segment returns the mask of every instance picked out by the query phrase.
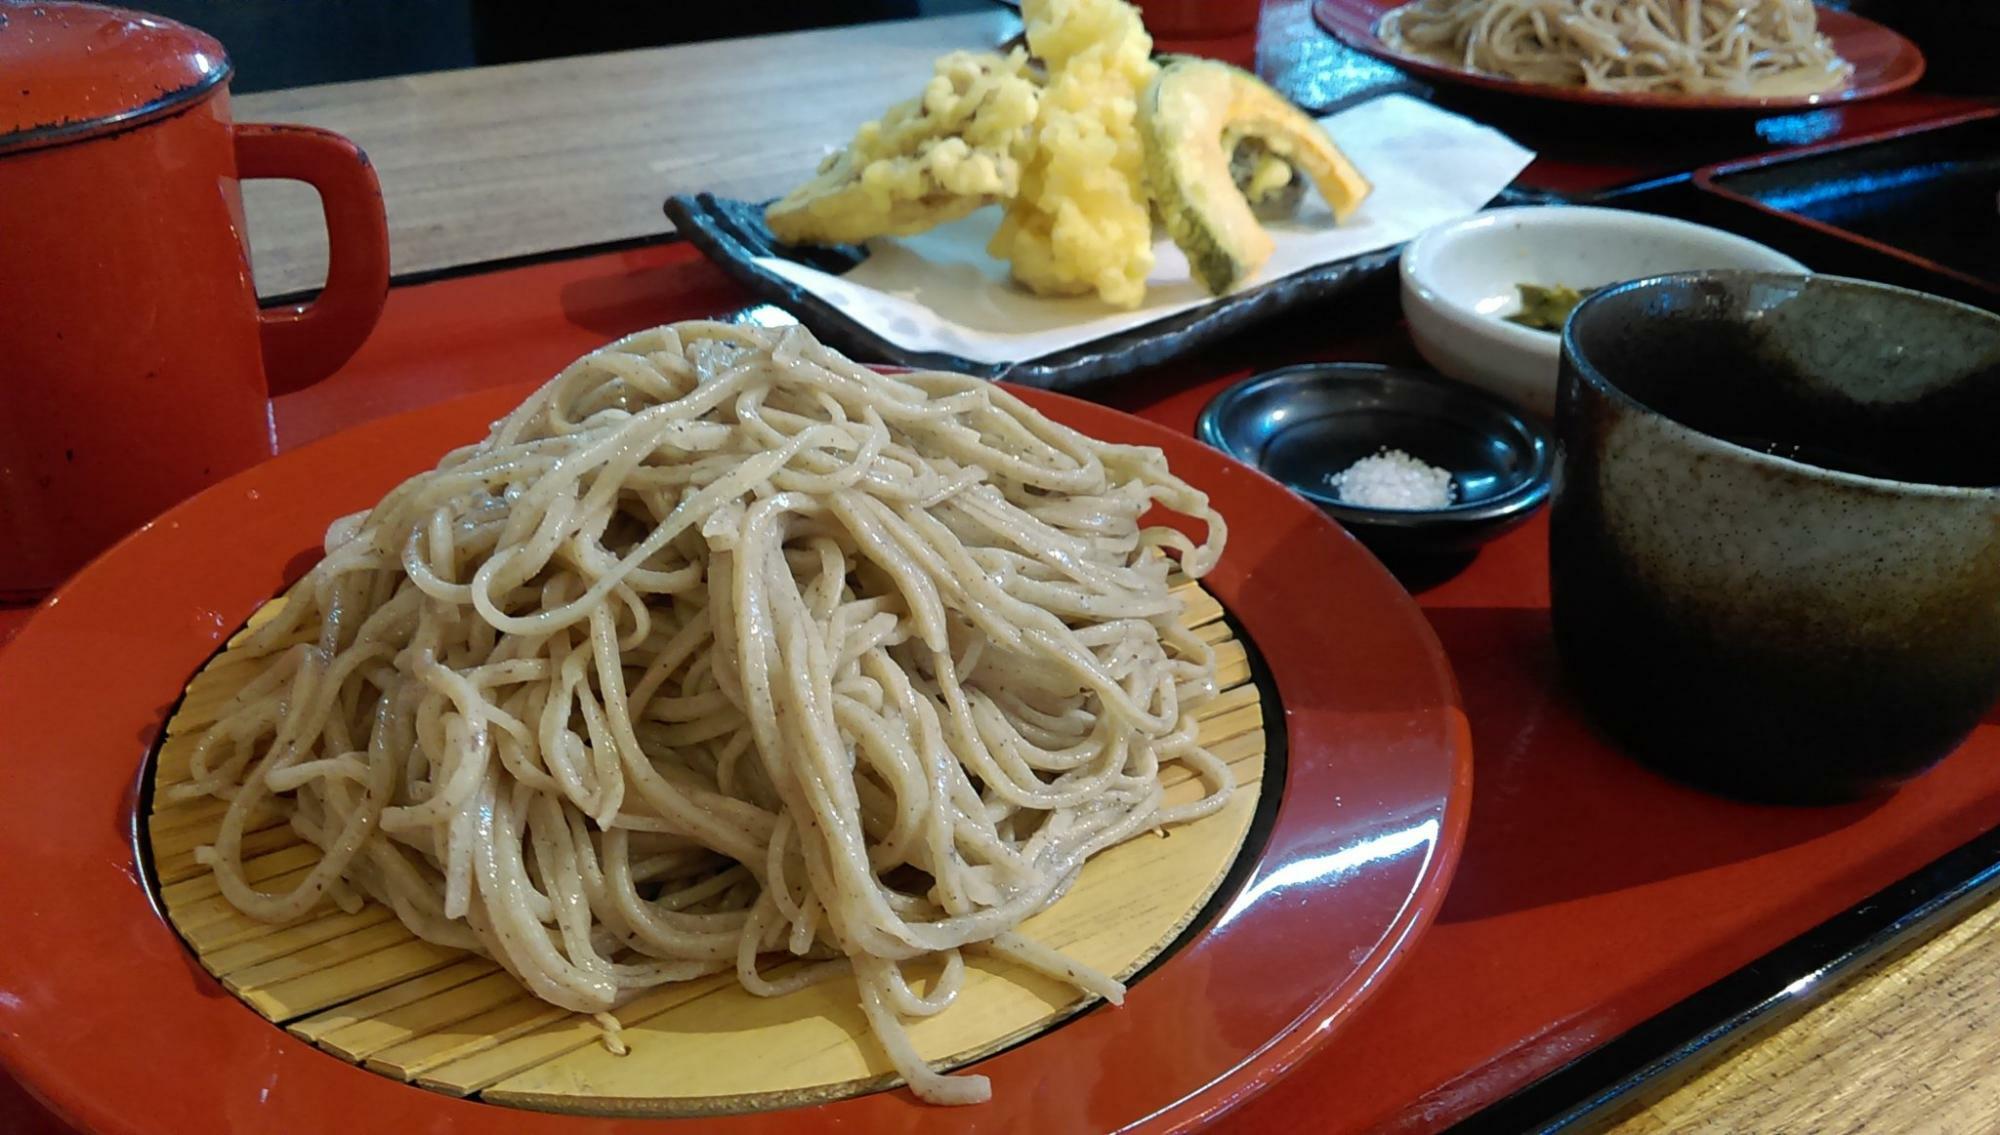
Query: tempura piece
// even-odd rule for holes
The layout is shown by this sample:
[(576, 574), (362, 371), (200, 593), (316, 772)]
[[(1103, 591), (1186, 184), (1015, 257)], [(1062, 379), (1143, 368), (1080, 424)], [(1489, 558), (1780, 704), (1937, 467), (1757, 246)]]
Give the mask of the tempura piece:
[(1097, 294), (1111, 304), (1131, 308), (1142, 301), (1153, 260), (1150, 215), (1142, 181), (1143, 150), (1135, 119), (1138, 98), (1157, 69), (1150, 59), (1151, 41), (1135, 8), (1122, 0), (1023, 0), (1022, 9), (1029, 46), (1049, 71), (1035, 123), (1032, 152), (988, 252), (1010, 262), (1014, 278), (1034, 292), (1049, 295)]
[(1257, 205), (1268, 205), (1297, 170), (1313, 182), (1339, 221), (1347, 218), (1371, 192), (1370, 184), (1313, 119), (1253, 75), (1217, 61), (1182, 57), (1164, 63), (1142, 96), (1136, 122), (1144, 145), (1146, 186), (1168, 232), (1186, 256), (1193, 274), (1213, 294), (1222, 295), (1251, 277), (1275, 251), (1275, 241), (1258, 221)]
[(1037, 117), (1040, 94), (1025, 53), (1018, 49), (1008, 56), (960, 51), (938, 59), (934, 75), (920, 96), (891, 107), (879, 120), (862, 125), (847, 148), (828, 157), (814, 177), (766, 209), (766, 221), (778, 239), (795, 244), (859, 243), (873, 237), (916, 233), (965, 216), (980, 207), (1014, 197), (1021, 185), (1029, 132)]

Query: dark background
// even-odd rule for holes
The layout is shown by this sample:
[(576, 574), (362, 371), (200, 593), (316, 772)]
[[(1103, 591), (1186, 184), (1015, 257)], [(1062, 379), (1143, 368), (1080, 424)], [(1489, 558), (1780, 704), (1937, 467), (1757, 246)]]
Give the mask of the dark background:
[(193, 25), (219, 38), (238, 69), (231, 87), (239, 93), (277, 88), (834, 25), (982, 10), (986, 0), (567, 0), (223, 0), (127, 0), (130, 5)]
[[(233, 89), (243, 92), (817, 27), (983, 10), (993, 0), (112, 0), (172, 17), (207, 31), (222, 41), (238, 67)], [(1963, 93), (1999, 91), (2000, 0), (1820, 0), (1827, 7), (1852, 9), (1915, 38), (1931, 61), (1926, 87)]]

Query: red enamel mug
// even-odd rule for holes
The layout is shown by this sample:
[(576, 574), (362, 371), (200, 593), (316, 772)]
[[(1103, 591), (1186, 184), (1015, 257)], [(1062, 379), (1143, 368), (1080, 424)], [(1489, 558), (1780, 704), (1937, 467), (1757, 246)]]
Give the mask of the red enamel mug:
[[(388, 239), (379, 185), (363, 152), (337, 134), (308, 127), (233, 124), (226, 90), (231, 64), (214, 38), (162, 18), (85, 4), (0, 0), (0, 594), (19, 598), (45, 592), (98, 552), (180, 499), (275, 452), (269, 396), (300, 389), (332, 373), (358, 349), (379, 316), (388, 280)], [(315, 187), (323, 203), (331, 254), (326, 286), (313, 302), (260, 310), (251, 274), (239, 180), (259, 177), (300, 180)]]

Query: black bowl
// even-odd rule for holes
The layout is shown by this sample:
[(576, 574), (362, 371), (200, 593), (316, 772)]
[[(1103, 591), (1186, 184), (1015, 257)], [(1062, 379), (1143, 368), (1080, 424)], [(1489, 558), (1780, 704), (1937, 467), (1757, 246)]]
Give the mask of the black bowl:
[[(1259, 374), (1223, 390), (1202, 412), (1196, 432), (1202, 441), (1262, 470), (1318, 505), (1384, 558), (1467, 553), (1529, 518), (1549, 495), (1552, 444), (1544, 425), (1500, 398), (1431, 373), (1357, 362), (1298, 365)], [(1450, 471), (1458, 490), (1455, 502), (1439, 509), (1403, 510), (1367, 507), (1341, 501), (1332, 487), (1335, 474), (1386, 447)]]
[(1737, 797), (1789, 803), (1841, 802), (1886, 790), (1939, 761), (1988, 716), (2000, 692), (2000, 522), (2000, 315), (1884, 284), (1830, 277), (1708, 271), (1639, 280), (1599, 292), (1574, 310), (1564, 330), (1558, 418), (1562, 465), (1550, 523), (1553, 635), (1573, 688), (1599, 725), (1634, 756), (1681, 780)]

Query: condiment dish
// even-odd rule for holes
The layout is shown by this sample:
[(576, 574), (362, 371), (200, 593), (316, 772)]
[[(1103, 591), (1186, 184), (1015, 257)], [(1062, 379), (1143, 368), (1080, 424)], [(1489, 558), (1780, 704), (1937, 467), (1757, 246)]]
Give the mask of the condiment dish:
[[(1201, 440), (1263, 470), (1324, 510), (1380, 555), (1401, 557), (1469, 551), (1527, 519), (1549, 495), (1552, 443), (1544, 425), (1498, 397), (1427, 372), (1361, 363), (1324, 363), (1288, 367), (1253, 376), (1224, 390), (1202, 411), (1196, 432)], [(1441, 508), (1407, 510), (1361, 506), (1341, 498), (1334, 479), (1356, 462), (1386, 449), (1400, 451), (1452, 474), (1455, 498)]]
[(1531, 206), (1490, 210), (1428, 230), (1405, 247), (1400, 266), (1402, 305), (1413, 339), (1424, 358), (1445, 375), (1490, 390), (1546, 418), (1554, 413), (1560, 339), (1557, 333), (1506, 321), (1519, 307), (1518, 285), (1565, 286), (1582, 292), (1638, 278), (1698, 269), (1744, 269), (1799, 273), (1806, 269), (1792, 258), (1746, 238), (1690, 222), (1617, 209), (1574, 206)]

